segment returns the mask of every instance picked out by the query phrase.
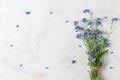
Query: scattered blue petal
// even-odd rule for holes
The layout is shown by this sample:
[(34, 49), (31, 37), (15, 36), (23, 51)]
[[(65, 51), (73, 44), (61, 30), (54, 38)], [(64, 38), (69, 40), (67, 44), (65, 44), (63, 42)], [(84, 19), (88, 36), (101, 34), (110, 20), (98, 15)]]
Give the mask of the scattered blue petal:
[(20, 64), (20, 68), (21, 67), (24, 65)]
[(83, 9), (83, 13), (90, 13), (90, 10), (89, 9), (85, 9), (84, 11)]
[(10, 43), (10, 47), (13, 47), (12, 43), (11, 45)]
[(76, 60), (72, 60), (72, 64), (75, 64), (76, 62)]
[(81, 21), (81, 22), (86, 23), (89, 21), (85, 18), (84, 17)]
[(50, 10), (50, 14), (53, 14), (52, 10), (51, 12)]
[(96, 58), (94, 58), (93, 57), (92, 62), (95, 62), (96, 60)]
[(78, 47), (83, 47), (80, 45), (78, 45)]
[(110, 52), (110, 54), (113, 54), (115, 52)]
[(80, 31), (84, 29), (83, 28), (78, 26), (76, 26), (75, 29), (76, 31)]
[(77, 27), (78, 22), (79, 21), (75, 21), (73, 22), (75, 27), (76, 25)]
[(104, 19), (107, 19), (109, 17), (105, 16), (104, 15)]
[(112, 65), (111, 67), (110, 65), (109, 69), (113, 69)]
[(49, 67), (45, 67), (45, 69), (49, 69)]
[(25, 15), (28, 15), (32, 13), (29, 11), (24, 12), (27, 14)]
[(65, 21), (65, 23), (68, 23), (70, 21)]
[(118, 18), (112, 18), (112, 21), (118, 21)]
[(17, 25), (15, 26), (18, 28), (21, 26)]

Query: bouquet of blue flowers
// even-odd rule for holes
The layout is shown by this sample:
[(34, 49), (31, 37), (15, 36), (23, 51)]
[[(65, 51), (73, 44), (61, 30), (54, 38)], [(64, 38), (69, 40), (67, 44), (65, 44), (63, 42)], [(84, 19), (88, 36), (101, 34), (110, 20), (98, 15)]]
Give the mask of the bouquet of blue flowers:
[(85, 18), (84, 18), (79, 21), (74, 21), (74, 23), (75, 29), (77, 33), (76, 38), (83, 40), (85, 46), (87, 50), (88, 60), (88, 65), (90, 66), (90, 70), (88, 71), (90, 76), (90, 79), (93, 80), (100, 80), (99, 71), (100, 67), (103, 66), (103, 61), (104, 63), (103, 57), (108, 51), (108, 47), (110, 46), (110, 42), (109, 38), (112, 32), (113, 28), (113, 24), (120, 19), (116, 18), (112, 18), (111, 21), (110, 30), (109, 32), (105, 30), (104, 31), (103, 22), (106, 19), (108, 19), (108, 17), (96, 18), (91, 10), (87, 9), (86, 8), (83, 12), (83, 13), (87, 13), (91, 16), (90, 17), (89, 19)]

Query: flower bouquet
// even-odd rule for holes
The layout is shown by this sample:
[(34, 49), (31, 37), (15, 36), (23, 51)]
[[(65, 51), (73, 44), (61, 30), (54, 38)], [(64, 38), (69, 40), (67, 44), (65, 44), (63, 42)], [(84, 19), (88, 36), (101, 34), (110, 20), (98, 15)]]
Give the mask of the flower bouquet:
[(84, 13), (88, 13), (90, 16), (90, 18), (86, 19), (88, 18), (84, 18), (79, 21), (74, 21), (74, 23), (75, 29), (77, 33), (76, 38), (83, 40), (85, 46), (87, 50), (88, 60), (88, 65), (90, 66), (90, 70), (88, 71), (90, 76), (90, 79), (93, 80), (100, 80), (99, 71), (100, 67), (103, 66), (104, 62), (103, 58), (104, 56), (108, 51), (108, 47), (110, 46), (110, 42), (109, 38), (112, 32), (113, 28), (113, 24), (120, 19), (116, 18), (112, 18), (111, 20), (110, 27), (110, 31), (106, 31), (103, 26), (103, 21), (104, 23), (105, 19), (108, 19), (108, 17), (98, 18), (96, 18), (91, 10), (87, 9), (86, 9), (82, 12)]

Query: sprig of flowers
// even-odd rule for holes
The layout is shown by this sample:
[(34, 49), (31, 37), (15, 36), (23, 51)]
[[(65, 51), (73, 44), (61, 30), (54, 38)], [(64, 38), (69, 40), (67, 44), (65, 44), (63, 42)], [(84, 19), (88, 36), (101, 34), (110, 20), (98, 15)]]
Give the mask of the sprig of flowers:
[(99, 73), (99, 69), (102, 65), (103, 67), (103, 57), (108, 51), (107, 47), (111, 46), (110, 45), (110, 41), (109, 38), (112, 32), (114, 22), (118, 21), (120, 19), (116, 18), (112, 18), (111, 21), (110, 32), (108, 32), (104, 29), (103, 22), (107, 19), (109, 18), (106, 16), (102, 18), (97, 17), (99, 18), (97, 18), (94, 16), (92, 11), (88, 9), (86, 9), (82, 12), (84, 13), (88, 13), (90, 16), (90, 18), (83, 18), (79, 21), (74, 21), (74, 23), (75, 29), (77, 33), (76, 38), (79, 39), (83, 40), (83, 41), (85, 45), (87, 50), (88, 60), (88, 64), (90, 67), (89, 73), (90, 77), (91, 80), (100, 80)]

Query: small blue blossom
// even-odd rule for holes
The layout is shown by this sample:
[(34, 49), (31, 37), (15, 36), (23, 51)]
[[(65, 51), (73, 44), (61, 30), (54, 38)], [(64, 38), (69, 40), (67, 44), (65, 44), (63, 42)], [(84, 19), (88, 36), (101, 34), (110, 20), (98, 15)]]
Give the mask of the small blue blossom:
[(87, 33), (83, 32), (79, 35), (83, 36)]
[(65, 21), (65, 23), (68, 23), (70, 21)]
[(51, 12), (50, 10), (50, 14), (53, 14), (52, 10)]
[(110, 52), (110, 54), (113, 54), (115, 52)]
[(83, 47), (80, 45), (78, 45), (78, 47)]
[(102, 34), (103, 32), (99, 29), (97, 29), (97, 31), (96, 29), (94, 33), (97, 34)]
[(109, 17), (105, 16), (104, 15), (104, 19), (107, 19)]
[(112, 18), (112, 21), (118, 21), (118, 18)]
[(90, 13), (90, 10), (89, 9), (85, 9), (84, 11), (83, 9), (83, 13)]
[(24, 65), (20, 64), (20, 68), (21, 67)]
[(94, 58), (93, 57), (92, 62), (95, 62), (96, 60), (96, 58)]
[(106, 42), (108, 43), (105, 43), (106, 48), (107, 47), (110, 46), (110, 43)]
[(32, 13), (29, 11), (24, 12), (27, 14), (25, 15), (28, 15)]
[(95, 49), (90, 49), (92, 50), (89, 50), (87, 54), (92, 54), (94, 50)]
[(45, 69), (49, 69), (49, 67), (45, 67)]
[(76, 26), (75, 29), (76, 31), (80, 31), (84, 29), (83, 28), (78, 26)]
[(19, 28), (19, 25), (16, 25), (17, 28)]
[(101, 40), (96, 40), (97, 43), (101, 42), (99, 41)]
[(100, 47), (97, 46), (96, 49), (98, 52), (100, 49)]
[(74, 21), (74, 26), (77, 26), (78, 22), (79, 21)]
[(76, 38), (81, 39), (81, 35), (79, 33), (78, 35), (77, 33)]
[(112, 65), (111, 67), (110, 65), (109, 69), (113, 69)]
[(76, 62), (76, 60), (72, 60), (72, 64), (75, 64)]
[(97, 18), (95, 19), (96, 25), (100, 25), (102, 22), (101, 23), (101, 18)]
[(85, 18), (84, 17), (81, 21), (81, 22), (86, 23), (89, 21)]
[(90, 21), (89, 20), (88, 25), (92, 25), (93, 23), (94, 22)]

